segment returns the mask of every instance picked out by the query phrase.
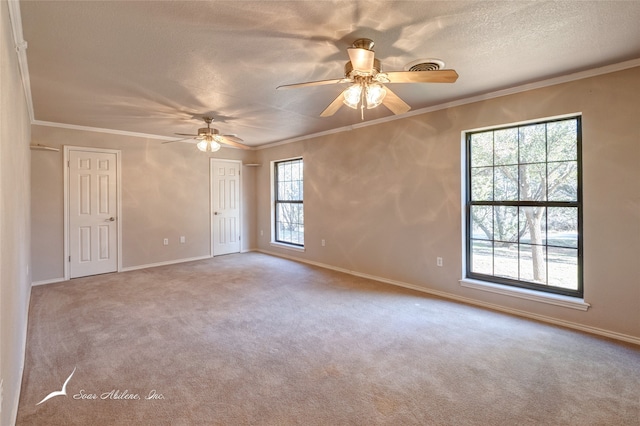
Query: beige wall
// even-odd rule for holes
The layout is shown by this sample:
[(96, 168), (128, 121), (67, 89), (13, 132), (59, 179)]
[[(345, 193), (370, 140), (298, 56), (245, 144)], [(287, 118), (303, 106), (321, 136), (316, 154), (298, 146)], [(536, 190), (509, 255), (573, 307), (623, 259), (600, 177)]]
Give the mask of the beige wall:
[[(378, 277), (503, 307), (640, 339), (640, 279), (637, 266), (640, 249), (640, 90), (640, 67), (623, 71), (428, 113), (386, 123), (258, 151), (260, 166), (257, 178), (257, 230), (265, 233), (257, 239), (259, 249)], [(467, 130), (580, 112), (583, 114), (584, 268), (584, 299), (593, 306), (586, 312), (461, 287), (462, 262), (461, 177), (461, 133)], [(270, 246), (270, 188), (269, 161), (303, 155), (305, 162), (305, 252), (301, 253)], [(444, 257), (444, 267), (436, 267), (436, 256)], [(321, 239), (326, 239), (326, 247), (321, 247)]]
[(30, 272), (30, 208), (29, 204), (30, 182), (30, 153), (29, 149), (30, 133), (29, 116), (19, 72), (19, 67), (9, 19), (8, 4), (3, 0), (0, 4), (0, 378), (2, 382), (3, 396), (0, 408), (0, 424), (7, 425), (14, 424), (18, 403), (24, 357), (28, 307), (31, 281)]
[[(209, 180), (210, 158), (249, 160), (253, 153), (225, 147), (216, 153), (208, 155), (197, 150), (194, 144), (180, 143), (164, 144), (159, 140), (37, 125), (32, 125), (32, 142), (61, 148), (60, 152), (32, 151), (32, 230), (33, 278), (35, 283), (59, 280), (64, 277), (64, 263), (63, 152), (62, 145), (105, 148), (121, 150), (121, 169), (122, 214), (120, 221), (122, 232), (122, 264), (124, 269), (209, 256), (211, 247), (209, 216), (210, 189)], [(243, 193), (243, 231), (242, 250), (252, 247), (253, 224), (255, 215), (253, 201), (255, 177), (252, 167), (242, 167)], [(186, 236), (186, 244), (179, 244), (179, 236)], [(163, 246), (163, 238), (169, 238), (169, 246)]]

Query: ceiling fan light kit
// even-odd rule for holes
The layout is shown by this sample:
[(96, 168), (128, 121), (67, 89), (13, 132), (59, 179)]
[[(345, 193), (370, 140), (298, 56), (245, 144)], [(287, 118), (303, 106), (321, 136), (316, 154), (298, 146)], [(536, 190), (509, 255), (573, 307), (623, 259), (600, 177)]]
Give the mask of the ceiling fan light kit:
[(367, 108), (371, 109), (376, 107), (382, 103), (386, 95), (386, 90), (382, 84), (376, 83), (367, 85), (365, 88), (366, 90), (366, 98)]
[(410, 63), (405, 66), (403, 71), (381, 72), (381, 62), (374, 57), (374, 41), (365, 37), (354, 41), (351, 47), (347, 49), (350, 61), (345, 64), (345, 78), (339, 79), (317, 81), (279, 86), (277, 89), (286, 88), (293, 88), (341, 83), (351, 83), (350, 87), (341, 92), (338, 96), (319, 116), (324, 117), (332, 116), (343, 104), (354, 109), (360, 107), (362, 120), (364, 120), (364, 108), (371, 109), (383, 104), (396, 115), (408, 112), (411, 108), (383, 83), (454, 83), (458, 77), (457, 71), (442, 69), (445, 63), (438, 59), (421, 59)]
[(365, 103), (368, 110), (376, 107), (382, 103), (386, 95), (386, 91), (382, 85), (377, 83), (361, 83), (359, 84), (355, 84), (346, 89), (342, 94), (343, 98), (343, 103), (349, 107), (357, 110), (359, 103), (363, 108)]
[(213, 140), (204, 139), (199, 142), (196, 145), (199, 150), (203, 152), (214, 152), (218, 151), (221, 147), (221, 145), (217, 142)]

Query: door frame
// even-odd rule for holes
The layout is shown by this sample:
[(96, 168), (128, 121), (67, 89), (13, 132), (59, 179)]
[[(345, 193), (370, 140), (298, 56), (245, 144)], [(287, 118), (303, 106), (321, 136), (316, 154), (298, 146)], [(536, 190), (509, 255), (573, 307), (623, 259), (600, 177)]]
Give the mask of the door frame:
[(69, 223), (70, 219), (69, 210), (69, 160), (71, 151), (80, 151), (116, 154), (116, 203), (117, 219), (116, 224), (117, 240), (117, 272), (122, 272), (122, 234), (121, 223), (122, 217), (121, 188), (122, 184), (121, 173), (121, 151), (112, 149), (64, 145), (63, 162), (63, 170), (64, 180), (63, 189), (64, 193), (63, 197), (64, 211), (64, 255), (63, 259), (64, 269), (64, 280), (70, 280), (70, 263), (68, 259), (70, 255), (69, 238), (69, 232), (70, 228)]
[(236, 163), (239, 167), (239, 186), (238, 190), (239, 202), (239, 207), (238, 234), (240, 239), (239, 242), (239, 253), (242, 253), (243, 236), (242, 229), (243, 216), (242, 187), (242, 161), (238, 160), (230, 160), (226, 159), (210, 158), (209, 177), (210, 194), (209, 217), (209, 222), (210, 230), (209, 234), (210, 238), (210, 257), (215, 257), (214, 248), (215, 239), (213, 234), (215, 228), (213, 223), (214, 201), (215, 197), (213, 181), (214, 175), (214, 162)]

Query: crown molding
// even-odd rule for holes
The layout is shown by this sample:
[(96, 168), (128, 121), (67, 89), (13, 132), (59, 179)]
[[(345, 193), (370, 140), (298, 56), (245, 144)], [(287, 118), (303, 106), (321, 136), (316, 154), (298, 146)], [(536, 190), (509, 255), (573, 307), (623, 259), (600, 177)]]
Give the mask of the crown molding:
[(36, 125), (76, 130), (111, 134), (125, 136), (129, 136), (152, 139), (171, 141), (176, 140), (176, 138), (151, 134), (135, 132), (93, 127), (46, 121), (36, 120), (32, 120), (31, 124)]
[(32, 123), (34, 120), (34, 113), (32, 97), (26, 51), (27, 47), (27, 42), (23, 39), (22, 21), (19, 0), (8, 0), (7, 3), (15, 47), (17, 55), (21, 78), (30, 120)]

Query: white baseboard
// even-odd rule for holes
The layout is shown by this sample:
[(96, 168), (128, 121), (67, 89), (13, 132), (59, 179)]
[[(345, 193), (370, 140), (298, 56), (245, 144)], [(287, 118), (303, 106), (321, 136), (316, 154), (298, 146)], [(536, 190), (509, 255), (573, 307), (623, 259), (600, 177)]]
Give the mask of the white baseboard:
[[(187, 262), (208, 259), (212, 256), (206, 255), (207, 256), (202, 256), (190, 258), (186, 258), (168, 261), (134, 266), (123, 268), (116, 272), (125, 272), (155, 267)], [(61, 278), (57, 278), (46, 280), (32, 282), (32, 286), (37, 286), (41, 285), (52, 284), (61, 282), (66, 281), (62, 276)]]
[(482, 307), (514, 315), (585, 332), (613, 339), (635, 344), (640, 346), (640, 337), (638, 337), (568, 321), (517, 309), (510, 308), (499, 305), (457, 295), (437, 290), (427, 288), (400, 281), (379, 277), (350, 270), (318, 262), (312, 261), (267, 250), (258, 249), (259, 252), (300, 262), (368, 279), (414, 290), (448, 299)]
[(57, 283), (61, 282), (66, 281), (63, 277), (59, 278), (58, 278), (46, 280), (32, 282), (32, 286), (36, 286), (50, 284)]
[(203, 256), (188, 258), (174, 260), (141, 265), (134, 266), (123, 268), (118, 272), (125, 272), (156, 267), (188, 262), (207, 259), (211, 258), (210, 254), (205, 256)]

